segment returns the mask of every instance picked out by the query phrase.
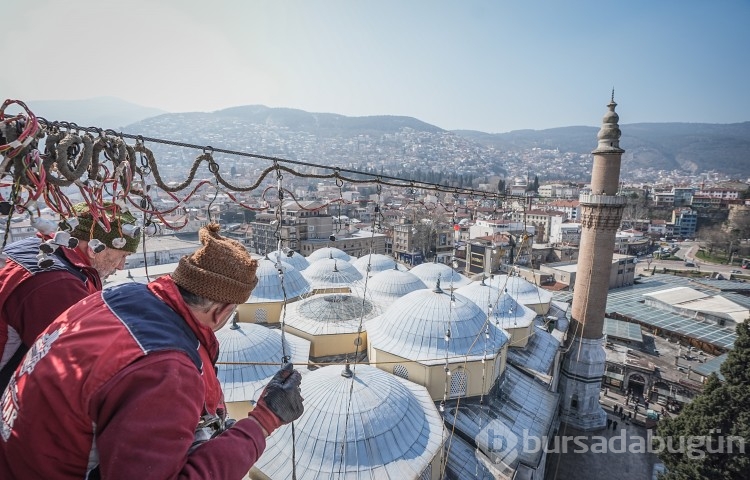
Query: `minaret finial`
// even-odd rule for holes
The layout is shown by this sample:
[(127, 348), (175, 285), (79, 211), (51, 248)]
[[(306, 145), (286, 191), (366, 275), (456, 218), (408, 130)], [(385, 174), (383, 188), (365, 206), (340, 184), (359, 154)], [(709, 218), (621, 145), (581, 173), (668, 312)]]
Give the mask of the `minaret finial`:
[(614, 102), (614, 93), (615, 91), (613, 86), (612, 91), (611, 98), (611, 102)]

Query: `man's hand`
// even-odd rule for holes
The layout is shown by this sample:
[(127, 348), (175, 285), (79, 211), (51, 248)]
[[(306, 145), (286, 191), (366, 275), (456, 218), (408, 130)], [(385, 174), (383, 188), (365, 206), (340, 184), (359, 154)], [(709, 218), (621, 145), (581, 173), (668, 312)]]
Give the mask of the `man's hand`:
[(255, 407), (249, 415), (253, 417), (269, 435), (276, 429), (282, 425), (292, 422), (301, 416), (304, 410), (300, 387), (301, 383), (301, 374), (293, 368), (292, 363), (286, 363), (272, 378), (262, 393)]

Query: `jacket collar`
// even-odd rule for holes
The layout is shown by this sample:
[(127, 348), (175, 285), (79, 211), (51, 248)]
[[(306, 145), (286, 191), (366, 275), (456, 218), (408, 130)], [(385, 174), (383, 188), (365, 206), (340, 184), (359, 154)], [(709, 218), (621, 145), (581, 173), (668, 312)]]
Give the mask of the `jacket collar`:
[(148, 287), (150, 291), (176, 312), (183, 318), (207, 351), (213, 364), (218, 358), (219, 348), (219, 344), (214, 333), (210, 328), (199, 323), (188, 306), (184, 302), (177, 286), (169, 275), (165, 275), (149, 283)]

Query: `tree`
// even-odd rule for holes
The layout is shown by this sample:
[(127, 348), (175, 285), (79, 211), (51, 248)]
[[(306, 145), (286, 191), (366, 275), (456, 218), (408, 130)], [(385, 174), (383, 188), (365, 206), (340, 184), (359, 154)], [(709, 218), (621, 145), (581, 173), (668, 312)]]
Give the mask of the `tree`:
[[(679, 416), (662, 420), (657, 429), (658, 438), (672, 442), (672, 453), (666, 447), (658, 454), (669, 471), (659, 478), (665, 480), (744, 480), (750, 478), (750, 452), (746, 452), (745, 447), (750, 448), (750, 382), (750, 371), (747, 367), (750, 361), (750, 320), (737, 325), (737, 338), (734, 347), (721, 367), (724, 383), (714, 373), (709, 377), (702, 393), (683, 409)], [(680, 439), (684, 439), (685, 448), (678, 448)], [(697, 446), (701, 438), (706, 444)]]
[(499, 181), (498, 179), (498, 184), (497, 188), (499, 193), (505, 193), (506, 185), (505, 181), (504, 179), (500, 179)]
[(533, 191), (538, 192), (539, 186), (539, 179), (537, 175), (535, 175), (532, 187)]

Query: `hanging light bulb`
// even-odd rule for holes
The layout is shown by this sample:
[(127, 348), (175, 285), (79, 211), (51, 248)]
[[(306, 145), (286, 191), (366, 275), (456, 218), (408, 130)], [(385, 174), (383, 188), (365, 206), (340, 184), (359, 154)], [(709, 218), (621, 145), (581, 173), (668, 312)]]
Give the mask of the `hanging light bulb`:
[(488, 324), (485, 329), (485, 335), (486, 339), (489, 339), (490, 337), (490, 332)]
[(451, 295), (451, 305), (452, 307), (456, 307), (456, 299), (454, 294), (452, 292)]
[[(135, 225), (129, 224), (123, 224), (121, 230), (122, 228), (122, 233), (132, 238), (137, 238), (141, 237), (141, 233), (142, 231), (140, 227)], [(116, 248), (121, 248), (120, 246)]]
[(447, 329), (444, 336), (445, 342), (449, 342), (451, 337), (451, 333), (450, 329)]
[(440, 402), (439, 406), (439, 410), (442, 414), (445, 410), (445, 402), (444, 400)]

